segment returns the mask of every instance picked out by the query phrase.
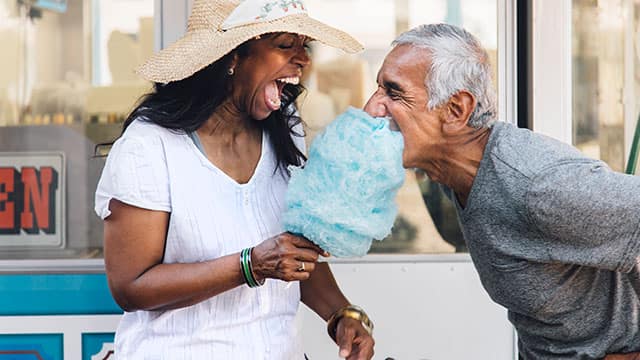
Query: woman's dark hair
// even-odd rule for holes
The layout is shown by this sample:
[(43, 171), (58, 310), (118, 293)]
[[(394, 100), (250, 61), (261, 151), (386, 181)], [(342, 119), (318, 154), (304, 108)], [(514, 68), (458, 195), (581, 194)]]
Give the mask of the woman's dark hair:
[[(230, 54), (185, 79), (165, 84), (154, 83), (154, 91), (142, 97), (138, 104), (125, 120), (122, 132), (136, 119), (151, 122), (168, 129), (188, 133), (195, 131), (205, 122), (230, 94), (230, 78), (227, 72), (234, 54)], [(291, 165), (300, 166), (306, 158), (293, 142), (292, 136), (300, 137), (304, 135), (294, 132), (293, 127), (301, 123), (300, 117), (296, 115), (294, 103), (298, 97), (305, 90), (303, 86), (287, 84), (283, 89), (282, 104), (280, 109), (271, 113), (267, 119), (260, 121), (255, 121), (256, 125), (267, 132), (271, 143), (275, 151), (277, 163), (276, 170), (281, 169), (288, 173), (287, 167)], [(241, 57), (248, 56), (248, 43), (243, 43), (235, 52)]]

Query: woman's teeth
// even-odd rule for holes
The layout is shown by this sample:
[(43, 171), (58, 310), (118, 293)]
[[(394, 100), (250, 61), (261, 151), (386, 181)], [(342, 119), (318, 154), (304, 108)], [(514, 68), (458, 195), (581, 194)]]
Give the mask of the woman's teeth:
[(285, 77), (287, 78), (282, 78), (276, 80), (278, 81), (287, 84), (298, 85), (300, 82), (300, 77)]
[(281, 100), (278, 98), (274, 99), (268, 99), (269, 103), (273, 106), (279, 108), (281, 105)]

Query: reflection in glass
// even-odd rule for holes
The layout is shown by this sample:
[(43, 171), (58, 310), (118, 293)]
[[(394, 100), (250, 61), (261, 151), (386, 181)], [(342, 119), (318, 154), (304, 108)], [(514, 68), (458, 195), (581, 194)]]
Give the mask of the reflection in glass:
[[(490, 55), (493, 66), (497, 70), (497, 0), (341, 0), (337, 1), (319, 0), (307, 0), (307, 4), (314, 16), (349, 32), (365, 44), (364, 52), (356, 56), (346, 56), (335, 50), (324, 46), (313, 46), (313, 67), (306, 72), (305, 84), (309, 95), (299, 104), (302, 117), (307, 126), (307, 144), (338, 114), (342, 112), (349, 106), (362, 107), (376, 87), (375, 78), (393, 39), (401, 33), (421, 24), (427, 23), (446, 22), (464, 27), (478, 37)], [(423, 174), (407, 171), (406, 182), (398, 194), (399, 215), (391, 237), (383, 242), (374, 242), (372, 253), (448, 253), (466, 250), (452, 204), (444, 195), (437, 184), (433, 183)]]
[(639, 113), (638, 103), (635, 99), (638, 93), (640, 82), (638, 76), (638, 17), (640, 6), (637, 0), (573, 0), (573, 143), (588, 156), (601, 159), (616, 171), (624, 171), (625, 161), (628, 157), (634, 129)]
[[(76, 0), (58, 1), (59, 6), (39, 6), (30, 1), (0, 0), (0, 48), (4, 49), (0, 61), (0, 152), (22, 155), (26, 153), (63, 153), (65, 165), (64, 179), (67, 189), (65, 198), (54, 201), (66, 203), (66, 212), (62, 215), (65, 228), (64, 247), (2, 246), (3, 229), (0, 223), (0, 258), (93, 258), (102, 256), (102, 224), (93, 212), (93, 194), (104, 160), (93, 158), (95, 144), (113, 140), (120, 132), (121, 122), (138, 97), (148, 90), (149, 85), (136, 79), (132, 69), (153, 51), (153, 0), (87, 1)], [(0, 185), (0, 191), (7, 192), (7, 187)], [(0, 205), (0, 212), (7, 209), (4, 205)], [(15, 161), (21, 161), (17, 155)]]
[[(0, 48), (6, 50), (0, 58), (0, 152), (64, 152), (67, 170), (66, 222), (66, 246), (61, 249), (36, 249), (29, 251), (11, 251), (0, 247), (0, 258), (89, 258), (102, 256), (102, 224), (92, 212), (93, 193), (104, 160), (92, 158), (95, 144), (113, 140), (119, 134), (122, 121), (140, 95), (150, 86), (138, 80), (131, 70), (153, 51), (153, 0), (86, 1), (68, 0), (65, 11), (27, 7), (14, 0), (0, 0)], [(314, 15), (353, 34), (365, 44), (366, 50), (357, 56), (347, 56), (327, 46), (313, 46), (313, 66), (305, 73), (308, 95), (300, 104), (300, 111), (307, 125), (308, 141), (330, 121), (349, 106), (361, 107), (375, 89), (375, 77), (392, 40), (400, 33), (421, 23), (448, 22), (463, 26), (479, 37), (492, 57), (492, 62), (497, 69), (497, 0), (306, 0)], [(465, 250), (452, 208), (437, 186), (422, 175), (407, 170), (407, 180), (398, 197), (400, 215), (391, 239), (377, 244), (371, 251), (381, 253), (445, 253)]]

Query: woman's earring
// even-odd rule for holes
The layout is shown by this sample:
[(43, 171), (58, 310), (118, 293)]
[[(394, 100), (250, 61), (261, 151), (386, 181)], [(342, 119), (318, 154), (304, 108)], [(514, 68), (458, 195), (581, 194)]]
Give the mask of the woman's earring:
[(233, 76), (235, 73), (235, 71), (233, 67), (231, 68), (229, 68), (227, 72), (227, 73), (229, 76)]

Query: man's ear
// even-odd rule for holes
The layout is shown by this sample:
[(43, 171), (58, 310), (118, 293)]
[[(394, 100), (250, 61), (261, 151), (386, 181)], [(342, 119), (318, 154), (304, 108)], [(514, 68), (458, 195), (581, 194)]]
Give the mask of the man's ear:
[(472, 93), (465, 90), (462, 90), (451, 96), (444, 110), (446, 111), (445, 116), (446, 120), (444, 125), (446, 129), (453, 131), (459, 130), (466, 127), (471, 116), (476, 106), (476, 100)]

